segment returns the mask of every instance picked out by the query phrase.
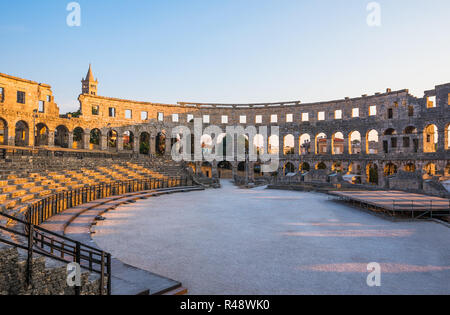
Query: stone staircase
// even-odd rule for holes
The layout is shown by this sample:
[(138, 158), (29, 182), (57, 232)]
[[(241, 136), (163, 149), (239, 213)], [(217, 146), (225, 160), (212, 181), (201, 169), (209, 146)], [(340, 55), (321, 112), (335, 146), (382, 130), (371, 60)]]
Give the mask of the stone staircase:
[(163, 180), (173, 177), (187, 176), (178, 163), (166, 160), (158, 160), (142, 159), (129, 160), (95, 159), (94, 161), (86, 159), (81, 160), (75, 159), (68, 161), (68, 159), (50, 158), (44, 159), (35, 157), (26, 159), (20, 158), (7, 162), (0, 160), (0, 211), (4, 211), (9, 214), (23, 213), (28, 205), (51, 194), (104, 183), (110, 183), (120, 181), (139, 180), (152, 178)]

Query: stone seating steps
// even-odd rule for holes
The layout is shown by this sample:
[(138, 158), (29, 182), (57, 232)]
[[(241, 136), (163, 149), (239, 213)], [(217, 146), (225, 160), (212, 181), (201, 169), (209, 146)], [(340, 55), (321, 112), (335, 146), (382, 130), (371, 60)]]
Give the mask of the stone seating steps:
[(150, 169), (149, 165), (155, 165), (155, 163), (140, 161), (135, 162), (107, 160), (102, 162), (102, 165), (90, 166), (87, 164), (82, 167), (76, 168), (74, 166), (70, 168), (58, 170), (58, 168), (46, 169), (39, 171), (34, 168), (25, 172), (21, 170), (11, 170), (9, 174), (3, 174), (0, 180), (0, 209), (6, 210), (9, 213), (20, 213), (26, 210), (27, 205), (37, 201), (42, 198), (51, 194), (98, 184), (147, 178), (166, 179), (170, 176), (182, 176), (181, 168), (174, 163), (169, 163), (167, 172), (160, 166), (158, 171)]

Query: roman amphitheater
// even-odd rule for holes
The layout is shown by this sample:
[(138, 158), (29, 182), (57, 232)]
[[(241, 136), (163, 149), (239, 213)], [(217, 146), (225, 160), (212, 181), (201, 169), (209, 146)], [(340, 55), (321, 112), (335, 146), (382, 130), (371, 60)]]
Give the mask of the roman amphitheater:
[[(189, 102), (162, 104), (98, 96), (98, 82), (90, 66), (86, 77), (82, 78), (78, 112), (61, 114), (49, 85), (0, 73), (0, 294), (187, 294), (254, 294), (373, 293), (360, 278), (369, 262), (378, 261), (388, 270), (386, 278), (399, 284), (374, 293), (449, 293), (450, 251), (448, 221), (450, 217), (450, 83), (435, 86), (421, 97), (412, 96), (408, 90), (387, 91), (359, 97), (305, 104), (299, 101), (250, 104), (216, 104)], [(268, 126), (268, 137), (256, 135), (257, 140), (245, 138), (247, 155), (251, 144), (259, 156), (268, 153), (278, 156), (279, 168), (265, 173), (262, 160), (197, 160), (177, 162), (172, 159), (173, 149), (183, 136), (171, 132), (182, 125), (194, 132), (194, 121), (200, 120), (205, 128), (214, 124), (225, 130), (227, 126)], [(71, 261), (79, 264), (80, 283), (70, 286), (67, 281), (67, 265)], [(193, 138), (205, 153), (212, 150), (212, 137), (205, 134), (199, 139)], [(326, 283), (340, 280), (349, 288), (345, 291), (333, 290)], [(236, 139), (225, 133), (220, 137), (224, 150)], [(345, 252), (333, 253), (332, 249), (341, 248)], [(412, 258), (408, 248), (418, 255)], [(412, 275), (405, 283), (404, 274)]]

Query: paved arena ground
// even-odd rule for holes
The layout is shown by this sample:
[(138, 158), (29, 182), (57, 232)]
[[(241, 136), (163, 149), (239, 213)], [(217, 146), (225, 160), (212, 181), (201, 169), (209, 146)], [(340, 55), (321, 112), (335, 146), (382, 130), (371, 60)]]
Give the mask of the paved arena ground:
[[(426, 294), (450, 294), (450, 229), (434, 222), (392, 222), (333, 201), (326, 194), (258, 189), (242, 190), (235, 187), (228, 181), (223, 181), (222, 189), (164, 196), (141, 201), (137, 203), (123, 206), (105, 215), (107, 221), (99, 222), (94, 239), (98, 245), (126, 263), (181, 281), (191, 294)], [(366, 282), (368, 274), (367, 265), (375, 261), (381, 265), (381, 287), (369, 287)]]

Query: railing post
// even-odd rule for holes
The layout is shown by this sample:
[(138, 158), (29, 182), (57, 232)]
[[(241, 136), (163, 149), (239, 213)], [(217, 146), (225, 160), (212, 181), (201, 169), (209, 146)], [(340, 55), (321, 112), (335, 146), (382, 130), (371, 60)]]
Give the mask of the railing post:
[(34, 226), (35, 225), (31, 224), (31, 219), (28, 223), (28, 242), (27, 261), (27, 284), (30, 285), (32, 284), (32, 276), (33, 269), (32, 271), (33, 253), (33, 242)]
[(101, 269), (100, 286), (100, 290), (99, 294), (102, 295), (103, 295), (104, 291), (104, 280), (105, 258), (105, 254), (103, 251), (101, 254)]
[(112, 287), (112, 278), (111, 261), (111, 254), (108, 253), (107, 256), (107, 277), (108, 275), (107, 284), (107, 295), (111, 295)]
[[(81, 259), (81, 246), (79, 242), (76, 242), (76, 246), (75, 261), (78, 265), (80, 265)], [(75, 286), (75, 295), (79, 296), (81, 293), (81, 287), (77, 286)]]

